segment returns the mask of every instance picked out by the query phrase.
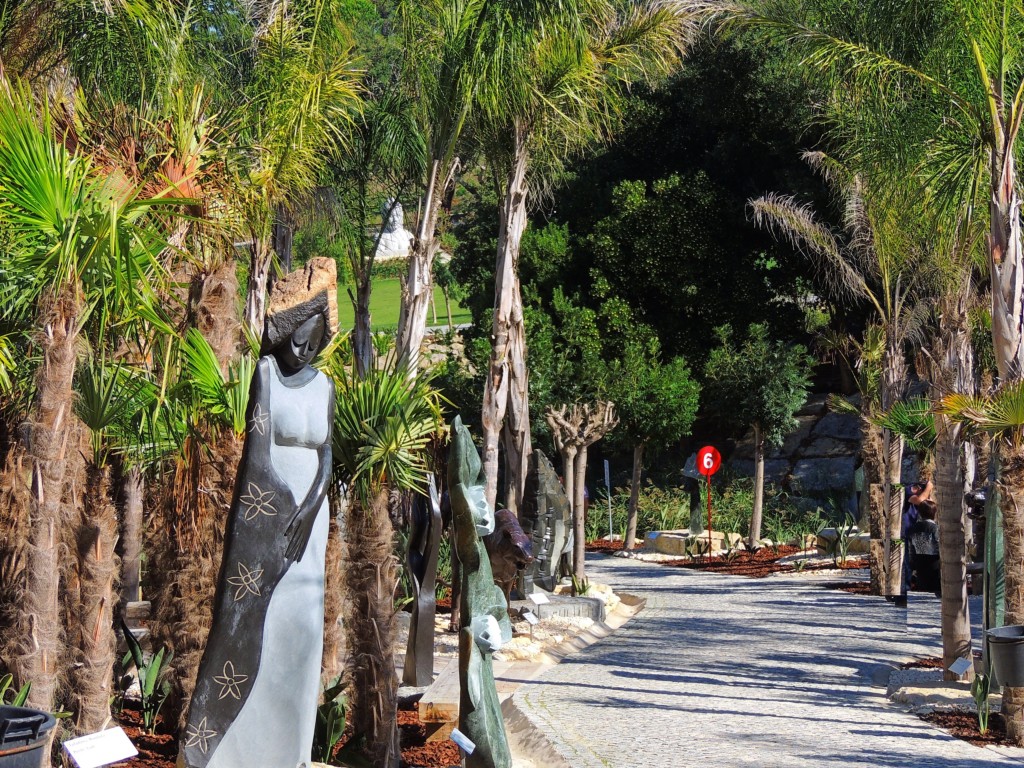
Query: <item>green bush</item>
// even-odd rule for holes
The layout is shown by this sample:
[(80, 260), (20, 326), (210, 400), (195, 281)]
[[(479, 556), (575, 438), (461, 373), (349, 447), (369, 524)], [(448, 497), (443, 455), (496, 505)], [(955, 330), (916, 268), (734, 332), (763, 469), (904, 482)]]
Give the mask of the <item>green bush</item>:
[[(644, 482), (638, 498), (638, 538), (644, 538), (650, 531), (687, 529), (690, 522), (689, 493), (683, 486), (661, 487)], [(766, 482), (762, 530), (764, 537), (783, 543), (817, 532), (828, 524), (820, 509), (805, 511), (791, 503), (787, 493), (773, 484)], [(754, 496), (752, 478), (731, 476), (725, 470), (712, 482), (712, 523), (715, 530), (739, 533), (748, 536)], [(586, 521), (586, 536), (589, 541), (607, 535), (608, 523), (607, 496), (602, 496), (591, 504)], [(630, 487), (616, 488), (612, 498), (613, 530), (618, 535), (625, 535)], [(706, 525), (706, 486), (702, 480), (700, 492), (702, 516)]]
[(395, 258), (384, 261), (375, 261), (373, 267), (372, 276), (374, 280), (399, 279), (407, 275), (409, 267), (409, 261), (405, 258)]

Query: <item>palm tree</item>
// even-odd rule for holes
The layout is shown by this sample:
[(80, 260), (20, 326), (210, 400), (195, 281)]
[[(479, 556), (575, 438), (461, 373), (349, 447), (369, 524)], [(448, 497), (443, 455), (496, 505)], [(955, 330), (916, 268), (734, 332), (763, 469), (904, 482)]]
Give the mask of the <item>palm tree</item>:
[[(877, 406), (885, 412), (902, 397), (908, 377), (903, 346), (919, 330), (924, 305), (915, 303), (920, 275), (918, 255), (908, 240), (896, 200), (887, 195), (873, 195), (869, 184), (820, 152), (806, 154), (813, 166), (822, 169), (844, 203), (847, 234), (844, 239), (817, 218), (810, 206), (799, 203), (795, 198), (772, 193), (751, 201), (755, 221), (815, 258), (831, 288), (842, 298), (868, 302), (873, 312), (873, 322), (883, 336)], [(897, 489), (901, 480), (903, 444), (900, 436), (882, 428), (883, 477), (883, 510), (872, 510), (872, 565), (882, 576), (880, 585), (885, 595), (899, 595), (903, 552), (891, 542), (901, 539), (902, 498)]]
[(273, 259), (273, 237), (275, 224), (296, 201), (312, 192), (330, 157), (339, 150), (346, 127), (361, 104), (359, 73), (353, 68), (343, 26), (333, 17), (329, 0), (295, 0), (290, 3), (274, 3), (254, 43), (256, 51), (252, 74), (241, 105), (236, 112), (236, 158), (238, 165), (234, 188), (239, 212), (248, 241), (250, 257), (244, 323), (255, 337), (262, 335), (267, 287)]
[[(56, 137), (48, 102), (37, 102), (23, 84), (4, 80), (0, 91), (0, 177), (4, 221), (18, 246), (10, 254), (4, 271), (31, 278), (33, 287), (22, 298), (34, 306), (42, 362), (37, 370), (26, 458), (34, 477), (31, 495), (32, 529), (27, 568), (27, 591), (19, 632), (25, 646), (15, 664), (20, 680), (32, 680), (31, 706), (52, 710), (61, 649), (58, 607), (58, 533), (71, 517), (64, 505), (65, 475), (73, 426), (73, 383), (77, 366), (77, 347), (88, 308), (100, 303), (115, 316), (152, 301), (152, 280), (162, 271), (157, 259), (163, 245), (159, 227), (150, 214), (159, 201), (140, 196), (140, 189), (99, 171), (87, 155), (70, 151)], [(98, 623), (110, 623), (107, 616)]]
[[(922, 163), (930, 177), (937, 203), (955, 206), (975, 200), (975, 192), (986, 189), (989, 203), (987, 258), (992, 300), (992, 341), (1001, 383), (1006, 387), (1024, 378), (1024, 262), (1019, 215), (1020, 195), (1015, 159), (1024, 111), (1024, 34), (1024, 12), (1019, 6), (998, 0), (963, 3), (907, 4), (898, 8), (880, 2), (856, 9), (856, 16), (836, 12), (835, 7), (811, 0), (726, 2), (721, 4), (699, 0), (687, 4), (692, 12), (756, 29), (787, 46), (809, 69), (843, 87), (847, 103), (880, 126), (911, 107), (918, 114), (930, 114), (928, 152)], [(1006, 621), (1024, 623), (1024, 518), (1024, 509), (1015, 506), (1004, 519), (1007, 586)], [(1024, 744), (1024, 689), (1008, 688), (1003, 695), (1008, 734), (1015, 743)]]
[(115, 588), (120, 579), (120, 563), (114, 552), (119, 530), (112, 478), (114, 452), (119, 438), (124, 438), (138, 415), (155, 401), (156, 390), (143, 371), (134, 370), (122, 364), (111, 364), (104, 360), (102, 354), (79, 368), (76, 380), (75, 412), (89, 431), (92, 450), (86, 460), (87, 484), (78, 520), (70, 521), (76, 532), (77, 576), (77, 604), (68, 606), (68, 614), (77, 620), (71, 634), (79, 643), (79, 662), (72, 669), (76, 729), (82, 734), (101, 730), (110, 715), (111, 683), (116, 647), (113, 608), (119, 601), (115, 597)]
[(345, 579), (349, 603), (344, 625), (348, 643), (352, 722), (357, 734), (364, 738), (373, 766), (396, 768), (400, 757), (397, 724), (397, 677), (394, 664), (396, 611), (394, 601), (400, 568), (394, 553), (394, 533), (388, 509), (391, 492), (426, 488), (428, 446), (440, 426), (440, 399), (426, 378), (411, 379), (404, 367), (374, 368), (361, 377), (336, 356), (329, 361), (328, 369), (338, 388), (333, 450), (336, 478), (348, 488), (351, 497), (346, 512), (347, 563)]
[(503, 87), (516, 88), (516, 83), (504, 82), (511, 60), (529, 50), (523, 45), (546, 23), (578, 11), (578, 0), (400, 0), (397, 11), (408, 56), (405, 77), (409, 90), (416, 95), (427, 157), (419, 215), (409, 259), (409, 270), (403, 293), (396, 349), (411, 375), (415, 376), (432, 296), (434, 260), (438, 252), (437, 227), (443, 201), (460, 170), (459, 147), (484, 84), (489, 82), (491, 95)]
[(530, 443), (526, 339), (518, 272), (519, 251), (529, 207), (567, 159), (610, 135), (624, 88), (637, 80), (650, 80), (669, 73), (679, 61), (685, 39), (685, 19), (662, 2), (624, 3), (605, 1), (565, 3), (559, 13), (540, 27), (524, 30), (512, 42), (499, 77), (487, 79), (480, 91), (475, 129), (499, 191), (499, 223), (490, 363), (485, 383), (482, 416), (487, 501), (493, 506), (497, 496), (499, 437), (505, 448), (506, 484), (505, 505), (517, 511), (524, 491)]

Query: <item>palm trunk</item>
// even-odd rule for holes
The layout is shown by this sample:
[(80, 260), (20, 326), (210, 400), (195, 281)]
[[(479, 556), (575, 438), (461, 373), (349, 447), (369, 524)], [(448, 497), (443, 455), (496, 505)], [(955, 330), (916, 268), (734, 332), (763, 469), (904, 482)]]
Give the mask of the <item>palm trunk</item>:
[(902, 466), (903, 442), (902, 437), (883, 429), (883, 442), (886, 458), (886, 469), (885, 482), (883, 487), (885, 514), (883, 525), (883, 591), (886, 596), (898, 596), (901, 592), (903, 559), (905, 555), (905, 543), (902, 539), (902, 513), (903, 501), (900, 481)]
[(69, 518), (63, 504), (67, 455), (73, 407), (73, 380), (76, 364), (75, 343), (78, 332), (79, 300), (73, 289), (45, 299), (40, 312), (42, 362), (36, 375), (37, 392), (25, 458), (31, 468), (31, 528), (27, 562), (26, 594), (19, 621), (19, 634), (23, 639), (23, 653), (15, 661), (16, 677), (23, 682), (33, 682), (27, 706), (46, 711), (54, 710), (58, 665), (63, 649), (60, 633), (59, 585), (60, 560), (58, 546), (62, 528)]
[[(971, 631), (967, 595), (966, 567), (969, 555), (969, 522), (965, 494), (970, 491), (974, 480), (973, 446), (963, 440), (959, 426), (945, 416), (935, 415), (936, 434), (934, 486), (937, 506), (940, 541), (941, 622), (945, 676), (950, 681), (957, 677), (947, 669), (959, 658), (971, 658)], [(943, 307), (940, 317), (940, 335), (934, 346), (931, 369), (931, 379), (937, 398), (949, 392), (971, 395), (976, 393), (973, 354), (969, 331), (964, 321), (967, 315), (967, 300), (971, 293), (969, 280), (965, 278), (965, 288)], [(973, 669), (969, 669), (967, 679), (973, 679)]]
[(121, 587), (121, 604), (140, 600), (140, 594), (143, 515), (144, 480), (140, 467), (134, 466), (125, 470), (122, 478), (121, 501), (123, 506), (121, 540), (122, 564)]
[[(934, 484), (940, 533), (940, 579), (942, 592), (941, 621), (943, 648), (943, 664), (946, 679), (953, 680), (958, 678), (947, 669), (959, 658), (971, 658), (971, 634), (967, 595), (966, 567), (967, 563), (966, 536), (967, 520), (964, 495), (971, 488), (965, 474), (961, 453), (962, 447), (957, 428), (946, 417), (936, 416), (936, 435)], [(969, 670), (969, 679), (973, 679), (973, 670)]]
[(343, 634), (341, 620), (344, 607), (344, 590), (343, 541), (340, 527), (338, 521), (344, 512), (344, 499), (341, 494), (332, 492), (330, 496), (330, 527), (326, 551), (325, 582), (325, 618), (323, 656), (321, 676), (324, 687), (328, 686), (341, 672), (341, 651), (343, 643)]
[(258, 338), (262, 337), (265, 316), (268, 284), (273, 253), (270, 243), (264, 238), (255, 238), (250, 246), (250, 269), (248, 278), (246, 300), (243, 321), (248, 329)]
[(286, 206), (280, 204), (276, 207), (272, 233), (273, 248), (278, 257), (278, 261), (282, 270), (286, 274), (292, 271), (292, 261), (295, 220)]
[(884, 573), (884, 538), (885, 502), (883, 490), (884, 462), (883, 440), (880, 428), (871, 423), (866, 414), (861, 420), (863, 437), (861, 447), (865, 478), (865, 492), (867, 496), (868, 515), (870, 580), (871, 595), (883, 595)]
[(447, 168), (443, 179), (441, 164), (438, 160), (433, 160), (427, 187), (423, 215), (410, 251), (408, 276), (402, 290), (402, 301), (397, 338), (397, 351), (399, 358), (407, 365), (410, 377), (416, 377), (421, 349), (425, 335), (427, 311), (432, 294), (432, 265), (438, 249), (435, 234), (442, 194), (447, 183)]
[(243, 439), (227, 429), (204, 439), (189, 437), (174, 473), (172, 483), (162, 499), (159, 523), (150, 527), (154, 538), (148, 551), (157, 559), (153, 571), (155, 584), (153, 634), (159, 640), (172, 649), (173, 689), (164, 710), (165, 719), (172, 722), (175, 717), (183, 729), (212, 620), (214, 600), (237, 469), (241, 459)]
[[(997, 143), (991, 153), (990, 231), (988, 241), (991, 283), (993, 348), (1001, 381), (1005, 384), (1024, 379), (1024, 340), (1020, 325), (1024, 310), (1024, 264), (1022, 258), (1020, 210), (1013, 146), (1015, 136), (1009, 134), (1007, 125), (1003, 125), (995, 137)], [(1004, 527), (1005, 597), (1006, 623), (1011, 624), (1024, 623), (1024, 494), (1024, 459), (1019, 448), (1005, 450), (1000, 486), (1000, 501)], [(1024, 745), (1024, 688), (1006, 688), (1003, 693), (1003, 708), (1008, 738), (1017, 745)]]
[(91, 465), (88, 470), (87, 490), (77, 535), (80, 597), (76, 616), (80, 641), (79, 663), (73, 671), (76, 710), (75, 727), (77, 732), (84, 735), (102, 729), (110, 717), (110, 706), (116, 643), (113, 620), (118, 562), (114, 551), (118, 529), (116, 509), (110, 496), (110, 468)]
[(499, 459), (499, 442), (508, 404), (511, 373), (510, 346), (516, 320), (521, 326), (522, 318), (521, 298), (516, 307), (519, 257), (521, 238), (527, 224), (526, 213), (527, 192), (526, 185), (527, 156), (524, 133), (517, 126), (515, 159), (506, 182), (504, 199), (499, 216), (499, 228), (495, 277), (495, 295), (491, 338), (492, 342), (488, 375), (485, 379), (482, 414), (482, 429), (484, 441), (483, 464), (485, 479), (485, 496), (493, 509), (496, 503)]
[(349, 558), (345, 570), (346, 591), (350, 601), (344, 623), (349, 652), (349, 676), (352, 695), (351, 715), (354, 731), (366, 739), (373, 765), (382, 768), (397, 768), (400, 756), (397, 723), (397, 697), (398, 681), (394, 662), (395, 630), (395, 614), (394, 601), (399, 569), (393, 550), (393, 531), (388, 511), (389, 490), (384, 487), (363, 503), (354, 498), (349, 505), (346, 532)]
[(453, 331), (454, 327), (452, 315), (450, 291), (446, 284), (442, 289), (445, 304), (447, 319), (447, 326), (449, 331)]
[(374, 366), (374, 351), (370, 305), (372, 289), (372, 276), (369, 270), (357, 279), (357, 288), (355, 312), (355, 323), (353, 337), (353, 353), (357, 376), (363, 379)]
[(633, 457), (633, 464), (627, 522), (627, 530), (624, 545), (625, 550), (634, 550), (637, 530), (638, 503), (643, 465), (643, 459), (645, 443), (640, 443), (634, 446)]
[(517, 515), (522, 504), (532, 448), (530, 424), (528, 368), (526, 362), (526, 335), (519, 279), (515, 278), (512, 323), (510, 329), (508, 373), (510, 377), (508, 391), (509, 402), (502, 434), (505, 457), (506, 505)]
[[(1005, 621), (1007, 625), (1024, 624), (1024, 448), (1004, 444), (1000, 456), (999, 501), (1004, 524)], [(1005, 687), (1003, 691), (1003, 710), (1008, 736), (1014, 743), (1020, 744), (1024, 739), (1024, 688)]]
[(754, 500), (748, 542), (749, 549), (753, 550), (760, 539), (763, 510), (764, 482), (764, 436), (760, 424), (754, 423), (755, 462), (754, 491)]
[(573, 575), (576, 582), (582, 585), (585, 580), (585, 501), (586, 475), (588, 459), (588, 445), (584, 444), (579, 450), (575, 460), (575, 471), (572, 512), (574, 538), (573, 549)]

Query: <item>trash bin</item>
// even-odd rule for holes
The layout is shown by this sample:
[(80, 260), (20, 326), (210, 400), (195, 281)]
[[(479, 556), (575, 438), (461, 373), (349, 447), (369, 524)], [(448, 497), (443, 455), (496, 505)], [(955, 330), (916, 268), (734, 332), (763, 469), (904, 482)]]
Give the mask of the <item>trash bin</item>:
[(1024, 625), (1009, 625), (988, 630), (986, 634), (989, 645), (989, 652), (997, 681), (1001, 686), (1024, 687)]
[(46, 763), (50, 732), (57, 722), (51, 714), (28, 708), (5, 706), (0, 706), (0, 768), (39, 768)]

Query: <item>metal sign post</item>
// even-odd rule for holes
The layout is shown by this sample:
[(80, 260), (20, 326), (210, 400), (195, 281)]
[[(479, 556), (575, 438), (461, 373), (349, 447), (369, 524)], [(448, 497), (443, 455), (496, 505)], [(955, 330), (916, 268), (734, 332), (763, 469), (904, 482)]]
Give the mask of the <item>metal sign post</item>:
[(708, 531), (708, 549), (707, 556), (710, 561), (712, 550), (712, 510), (711, 477), (719, 468), (721, 464), (721, 456), (718, 450), (711, 446), (705, 446), (697, 453), (697, 464), (698, 470), (705, 478), (707, 485)]
[(606, 458), (604, 461), (604, 477), (606, 486), (608, 502), (608, 509), (609, 531), (608, 537), (609, 545), (611, 545), (613, 538), (613, 525), (612, 506), (609, 463)]

